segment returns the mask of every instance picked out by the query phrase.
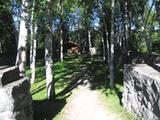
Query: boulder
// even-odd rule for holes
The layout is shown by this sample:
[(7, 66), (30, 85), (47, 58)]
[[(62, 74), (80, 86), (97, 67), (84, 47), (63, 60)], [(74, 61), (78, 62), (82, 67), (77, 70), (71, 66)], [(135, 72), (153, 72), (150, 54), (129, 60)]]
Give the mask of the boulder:
[[(138, 64), (136, 65), (125, 65), (124, 68), (124, 89), (122, 101), (124, 107), (127, 111), (135, 113), (137, 116), (139, 118), (143, 120), (159, 120), (160, 118), (160, 71), (154, 67), (150, 66), (146, 64)], [(160, 65), (154, 65), (158, 68), (160, 67)]]
[(18, 68), (16, 67), (0, 67), (0, 79), (1, 83), (0, 90), (0, 120), (32, 120), (33, 113), (32, 108), (32, 99), (29, 91), (30, 87), (30, 84), (28, 79), (24, 77), (25, 78), (20, 78), (19, 75)]

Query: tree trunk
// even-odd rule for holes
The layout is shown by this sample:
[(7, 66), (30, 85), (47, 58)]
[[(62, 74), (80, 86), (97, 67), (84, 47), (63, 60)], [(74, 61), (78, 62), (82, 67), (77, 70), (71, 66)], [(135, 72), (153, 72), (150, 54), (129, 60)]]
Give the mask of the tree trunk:
[(60, 59), (62, 63), (63, 61), (63, 35), (62, 37), (63, 33), (62, 28), (60, 30)]
[(128, 0), (126, 0), (125, 3), (125, 13), (124, 11), (125, 17), (124, 16), (125, 21), (124, 19), (125, 23), (124, 24), (125, 28), (124, 32), (126, 33), (124, 33), (125, 37), (125, 43), (124, 41), (125, 45), (124, 51), (123, 55), (124, 54), (123, 56), (124, 60), (123, 58), (123, 63), (126, 64), (128, 63), (128, 54), (129, 42), (129, 38), (130, 40), (129, 35), (129, 24), (128, 17), (129, 19), (128, 13), (129, 15), (128, 6)]
[(30, 69), (32, 69), (33, 57), (33, 37), (32, 39), (33, 35), (32, 37), (32, 31), (31, 31), (30, 44)]
[(35, 23), (33, 22), (34, 16), (34, 10), (35, 4), (35, 0), (33, 0), (33, 3), (31, 12), (30, 25), (30, 68), (32, 69), (33, 55), (33, 48), (34, 50), (33, 45), (33, 40), (34, 38), (33, 37), (34, 33), (33, 35), (34, 31), (33, 24)]
[(18, 48), (17, 52), (18, 51), (17, 53), (16, 64), (19, 68), (20, 74), (20, 76), (24, 76), (25, 74), (26, 57), (26, 53), (27, 49), (26, 45), (27, 41), (27, 35), (28, 33), (26, 23), (27, 25), (28, 13), (26, 12), (28, 7), (28, 2), (27, 0), (23, 0), (22, 3), (22, 11), (20, 25), (19, 37), (18, 44)]
[(47, 16), (46, 32), (45, 41), (45, 57), (46, 73), (46, 79), (47, 95), (48, 99), (50, 99), (50, 100), (55, 98), (55, 92), (54, 83), (53, 76), (52, 67), (53, 63), (52, 56), (52, 11), (51, 13), (52, 5), (52, 1), (50, 0), (48, 0), (47, 9), (48, 7)]
[(106, 60), (108, 66), (110, 63), (110, 59), (109, 61), (110, 57), (110, 44), (108, 36), (108, 32), (106, 28), (105, 32), (106, 30), (105, 34), (106, 34), (105, 46), (106, 54)]
[(62, 30), (63, 26), (63, 4), (62, 0), (60, 0), (59, 7), (61, 13), (60, 14), (60, 59), (62, 63), (63, 61), (63, 56), (64, 58), (63, 51), (63, 28)]
[(109, 84), (110, 88), (114, 88), (114, 20), (115, 6), (115, 0), (112, 0), (111, 11), (112, 11), (111, 16), (111, 23), (112, 21), (111, 26), (111, 42), (110, 45), (111, 43), (110, 57), (110, 80)]
[(102, 49), (103, 53), (102, 52), (103, 56), (102, 57), (105, 62), (106, 60), (106, 53), (104, 41), (104, 37), (102, 37), (101, 40), (102, 45)]
[(101, 1), (97, 0), (98, 9), (102, 18), (104, 30), (102, 33), (103, 37), (102, 45), (104, 42), (104, 44), (103, 48), (104, 46), (103, 51), (103, 58), (105, 62), (106, 60), (107, 65), (109, 65), (109, 58), (110, 60), (109, 56), (110, 58), (109, 45), (108, 34), (106, 21), (105, 16), (105, 12), (103, 10), (101, 4), (100, 6), (100, 2)]
[(52, 34), (50, 33), (46, 33), (45, 44), (45, 58), (46, 72), (46, 80), (47, 94), (48, 99), (51, 99), (55, 97), (54, 83), (53, 80), (52, 65), (53, 65), (52, 54)]
[(2, 43), (0, 41), (0, 53), (4, 52), (2, 50)]
[[(103, 45), (104, 43), (103, 50), (104, 48), (103, 53), (103, 54), (105, 58), (104, 60), (107, 64), (108, 66), (109, 64), (109, 54), (110, 56), (109, 49), (109, 45), (108, 38), (108, 34), (106, 26), (106, 23), (104, 23), (104, 30), (102, 34), (103, 34), (103, 43), (104, 41)], [(104, 20), (104, 22), (105, 22), (105, 21)]]
[(37, 28), (35, 25), (33, 28), (33, 50), (32, 61), (31, 68), (32, 70), (31, 83), (34, 83), (35, 81), (35, 73), (36, 59), (36, 48), (37, 44), (36, 35)]
[(91, 43), (91, 33), (89, 29), (88, 32), (88, 45), (89, 51), (92, 46)]
[(88, 31), (88, 43), (89, 55), (90, 55), (92, 60), (93, 60), (93, 55), (91, 50), (92, 46), (91, 39), (91, 33), (89, 29)]

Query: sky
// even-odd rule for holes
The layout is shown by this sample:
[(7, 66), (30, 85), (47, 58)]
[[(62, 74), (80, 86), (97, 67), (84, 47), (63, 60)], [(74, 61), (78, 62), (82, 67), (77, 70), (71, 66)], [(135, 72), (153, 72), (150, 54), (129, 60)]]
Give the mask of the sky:
[(16, 3), (16, 0), (12, 0), (12, 15), (14, 22), (15, 26), (18, 32), (19, 27), (20, 17), (20, 5), (19, 7)]

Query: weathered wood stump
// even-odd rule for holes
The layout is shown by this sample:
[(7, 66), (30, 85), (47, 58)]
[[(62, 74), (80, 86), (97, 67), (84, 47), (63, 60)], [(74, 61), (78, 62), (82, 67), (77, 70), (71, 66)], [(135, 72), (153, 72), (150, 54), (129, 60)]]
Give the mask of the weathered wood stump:
[(32, 120), (32, 114), (33, 116), (32, 107), (32, 100), (31, 96), (29, 92), (30, 86), (30, 84), (27, 78), (20, 78), (19, 76), (19, 72), (17, 67), (13, 67), (1, 66), (0, 69), (0, 120)]

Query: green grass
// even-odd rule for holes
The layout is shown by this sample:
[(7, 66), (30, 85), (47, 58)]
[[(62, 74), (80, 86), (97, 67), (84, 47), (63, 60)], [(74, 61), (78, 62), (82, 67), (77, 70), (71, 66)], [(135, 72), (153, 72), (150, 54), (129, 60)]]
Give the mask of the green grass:
[[(121, 98), (121, 93), (123, 92), (117, 93), (117, 91), (116, 90), (112, 90), (108, 89), (109, 90), (104, 89), (104, 90), (102, 89), (100, 90), (98, 90), (99, 95), (98, 93), (100, 99), (102, 100), (105, 106), (109, 111), (110, 114), (114, 114), (118, 117), (116, 118), (120, 118), (120, 120), (136, 120), (136, 118), (133, 114), (129, 113), (122, 107)], [(123, 87), (119, 85), (116, 85), (117, 88), (120, 88), (120, 91), (123, 91)]]
[[(55, 83), (56, 93), (59, 93), (61, 91), (66, 87), (67, 87), (70, 82), (70, 80), (72, 76), (72, 74), (76, 72), (80, 72), (81, 68), (85, 66), (85, 64), (82, 58), (75, 58), (75, 56), (71, 56), (70, 58), (66, 57), (64, 62), (56, 62), (53, 67), (54, 71), (54, 79)], [(38, 62), (36, 69), (36, 78), (35, 83), (31, 86), (31, 90), (30, 91), (32, 95), (33, 100), (40, 100), (47, 99), (46, 90), (45, 83), (46, 85), (45, 78), (45, 68), (43, 63), (42, 65), (42, 61), (40, 62)], [(29, 78), (31, 76), (31, 72), (28, 67), (26, 73), (26, 74)]]
[[(124, 110), (121, 104), (122, 92), (123, 92), (122, 81), (122, 77), (120, 72), (119, 71), (117, 75), (119, 76), (114, 90), (107, 89), (107, 87), (109, 80), (108, 72), (105, 63), (100, 60), (96, 60), (91, 63), (86, 57), (69, 56), (65, 57), (64, 62), (58, 62), (54, 63), (53, 70), (54, 68), (54, 77), (56, 93), (58, 95), (55, 102), (47, 100), (45, 76), (45, 70), (44, 63), (41, 61), (37, 62), (36, 75), (36, 79), (35, 83), (31, 86), (30, 92), (32, 96), (33, 99), (34, 115), (35, 120), (51, 119), (55, 118), (55, 120), (62, 120), (64, 111), (63, 107), (64, 107), (66, 103), (66, 99), (70, 96), (72, 92), (72, 88), (73, 84), (77, 84), (73, 76), (73, 74), (80, 73), (82, 68), (85, 67), (88, 71), (91, 77), (91, 81), (90, 82), (91, 86), (91, 90), (96, 90), (99, 94), (99, 98), (103, 101), (107, 108), (110, 108), (111, 113), (115, 113), (119, 115), (124, 120), (135, 120), (135, 118)], [(26, 73), (30, 78), (31, 72), (28, 67)]]
[(111, 115), (112, 114), (117, 114), (119, 119), (124, 120), (136, 120), (136, 117), (131, 113), (129, 113), (125, 110), (124, 109), (122, 105), (122, 100), (123, 86), (122, 82), (123, 83), (122, 79), (123, 79), (122, 73), (122, 69), (121, 68), (117, 68), (116, 73), (116, 81), (114, 89), (110, 89), (108, 86), (109, 80), (109, 74), (106, 67), (105, 63), (99, 60), (91, 63), (88, 67), (89, 70), (91, 70), (92, 81), (91, 82), (91, 88), (92, 90), (96, 90), (98, 93), (99, 97), (103, 102), (106, 108), (109, 109)]

